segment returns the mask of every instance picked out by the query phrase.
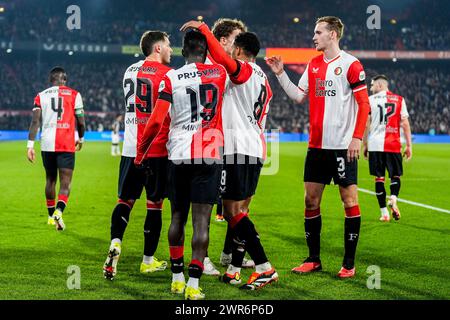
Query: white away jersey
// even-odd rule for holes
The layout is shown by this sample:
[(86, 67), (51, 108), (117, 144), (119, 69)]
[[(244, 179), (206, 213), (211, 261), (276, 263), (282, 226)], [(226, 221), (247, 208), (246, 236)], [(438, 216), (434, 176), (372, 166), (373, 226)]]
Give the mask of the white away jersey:
[(237, 154), (241, 154), (264, 159), (266, 158), (266, 145), (264, 135), (264, 130), (270, 103), (272, 96), (272, 91), (266, 75), (258, 65), (252, 62), (246, 62), (238, 61), (238, 69), (235, 74), (230, 76), (231, 82), (225, 94), (224, 101), (224, 108), (222, 109), (225, 140), (225, 155)]
[(34, 100), (34, 106), (41, 109), (42, 121), (41, 144), (41, 151), (58, 152), (75, 152), (75, 127), (76, 125), (75, 114), (79, 112), (83, 113), (83, 105), (82, 98), (79, 92), (66, 86), (53, 86), (39, 93)]
[(389, 91), (383, 91), (369, 97), (371, 109), (371, 120), (368, 138), (368, 151), (390, 152), (401, 153), (400, 128), (401, 120), (409, 117), (405, 101), (402, 96), (393, 93)]

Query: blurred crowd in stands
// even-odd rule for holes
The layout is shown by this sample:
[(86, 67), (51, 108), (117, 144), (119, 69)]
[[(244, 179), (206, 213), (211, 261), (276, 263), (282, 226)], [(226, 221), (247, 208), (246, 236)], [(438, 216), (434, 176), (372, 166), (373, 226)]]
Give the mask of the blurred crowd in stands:
[[(447, 16), (449, 1), (402, 0), (390, 3), (388, 12), (382, 11), (382, 29), (369, 30), (366, 26), (367, 15), (366, 10), (371, 3), (380, 3), (384, 1), (312, 0), (300, 1), (288, 0), (282, 2), (257, 0), (242, 1), (232, 0), (213, 2), (205, 0), (196, 0), (196, 11), (187, 3), (176, 0), (152, 1), (137, 0), (125, 2), (118, 0), (99, 1), (77, 0), (81, 10), (81, 29), (69, 31), (66, 27), (66, 8), (74, 1), (64, 0), (50, 0), (45, 2), (26, 0), (17, 0), (6, 3), (4, 12), (0, 16), (0, 40), (15, 42), (49, 42), (137, 45), (143, 31), (159, 29), (170, 32), (172, 46), (181, 46), (182, 33), (178, 31), (181, 24), (200, 15), (210, 25), (219, 17), (239, 17), (261, 38), (261, 47), (311, 47), (315, 18), (331, 13), (341, 17), (346, 25), (341, 47), (346, 50), (450, 50), (450, 21)], [(132, 56), (113, 56), (105, 55), (68, 57), (64, 52), (57, 56), (49, 56), (43, 53), (37, 65), (36, 52), (18, 54), (14, 53), (0, 57), (0, 130), (26, 130), (29, 124), (33, 99), (36, 93), (48, 87), (47, 72), (56, 65), (61, 65), (68, 71), (68, 85), (80, 91), (84, 100), (88, 130), (99, 131), (108, 130), (117, 113), (123, 112), (123, 100), (122, 77), (127, 66), (139, 59)], [(450, 76), (450, 63), (402, 62), (363, 60), (369, 85), (370, 77), (377, 73), (384, 73), (389, 77), (391, 90), (405, 97), (408, 106), (413, 133), (450, 134)], [(289, 100), (263, 61), (259, 58), (258, 63), (267, 73), (274, 92), (267, 127), (285, 132), (308, 133), (308, 105), (300, 106)], [(296, 83), (302, 73), (287, 69), (292, 80)], [(180, 67), (183, 63), (181, 57), (173, 57), (172, 67)], [(298, 24), (293, 22), (294, 16), (299, 18)]]

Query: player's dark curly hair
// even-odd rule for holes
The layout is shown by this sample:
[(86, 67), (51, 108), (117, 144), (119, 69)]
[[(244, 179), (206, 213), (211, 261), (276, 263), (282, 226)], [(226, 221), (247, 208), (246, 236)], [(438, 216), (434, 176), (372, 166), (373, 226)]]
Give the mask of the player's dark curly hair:
[(67, 79), (67, 77), (65, 69), (59, 66), (55, 66), (57, 67), (52, 68), (49, 74), (49, 82), (52, 83), (63, 80), (66, 81)]
[(208, 48), (206, 38), (202, 33), (194, 29), (192, 29), (185, 33), (183, 40), (182, 56), (186, 58), (190, 56), (198, 56), (203, 57), (203, 62), (206, 58)]
[(246, 32), (247, 31), (247, 27), (246, 26), (241, 20), (235, 19), (223, 18), (219, 18), (214, 24), (212, 28), (212, 31), (217, 40), (220, 40), (221, 36), (227, 38), (234, 30), (238, 29), (242, 31), (242, 32)]
[(147, 31), (143, 33), (143, 34), (140, 41), (140, 47), (144, 56), (146, 57), (150, 55), (153, 51), (153, 48), (154, 44), (160, 41), (164, 41), (167, 38), (169, 38), (169, 36), (166, 32), (158, 31)]
[(234, 45), (243, 49), (245, 54), (248, 56), (251, 56), (255, 58), (258, 54), (260, 50), (260, 43), (258, 38), (255, 33), (249, 32), (244, 32), (237, 35), (237, 36), (235, 40)]

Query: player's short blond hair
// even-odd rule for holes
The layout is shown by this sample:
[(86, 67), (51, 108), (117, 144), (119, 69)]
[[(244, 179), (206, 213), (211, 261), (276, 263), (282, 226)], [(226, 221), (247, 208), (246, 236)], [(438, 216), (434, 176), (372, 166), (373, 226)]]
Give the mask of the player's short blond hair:
[(323, 22), (327, 23), (327, 26), (326, 26), (329, 31), (335, 31), (337, 35), (338, 40), (342, 38), (344, 29), (344, 25), (340, 18), (333, 16), (325, 16), (323, 17), (319, 17), (316, 22), (316, 24)]
[(238, 19), (220, 18), (214, 24), (212, 28), (212, 31), (217, 40), (220, 40), (221, 36), (226, 38), (231, 35), (233, 31), (237, 29), (241, 30), (243, 32), (247, 32), (247, 28), (244, 22)]

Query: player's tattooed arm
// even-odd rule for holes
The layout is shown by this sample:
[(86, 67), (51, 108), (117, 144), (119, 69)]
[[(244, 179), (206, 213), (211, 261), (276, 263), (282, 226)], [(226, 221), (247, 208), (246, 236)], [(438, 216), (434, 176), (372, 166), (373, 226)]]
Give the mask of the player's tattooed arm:
[(32, 117), (32, 119), (29, 130), (27, 148), (27, 157), (29, 161), (33, 163), (35, 160), (35, 156), (34, 143), (39, 127), (40, 124), (41, 110), (39, 107), (35, 106), (33, 110)]

